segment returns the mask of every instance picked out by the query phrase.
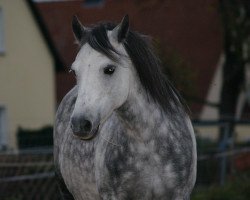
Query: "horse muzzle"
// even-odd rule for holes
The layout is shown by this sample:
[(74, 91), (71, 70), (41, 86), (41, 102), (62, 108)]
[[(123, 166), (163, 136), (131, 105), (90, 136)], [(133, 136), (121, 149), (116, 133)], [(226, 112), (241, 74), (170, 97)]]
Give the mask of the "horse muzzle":
[(99, 125), (94, 125), (97, 123), (94, 123), (89, 120), (83, 116), (72, 116), (70, 122), (70, 126), (72, 131), (74, 135), (83, 140), (89, 140), (93, 138), (97, 135), (99, 129)]

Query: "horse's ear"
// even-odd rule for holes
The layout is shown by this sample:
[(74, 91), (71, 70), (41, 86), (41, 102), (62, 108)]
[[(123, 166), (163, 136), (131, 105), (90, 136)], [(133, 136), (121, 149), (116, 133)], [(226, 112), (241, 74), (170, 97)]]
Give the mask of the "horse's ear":
[(129, 16), (127, 15), (125, 15), (120, 23), (121, 24), (119, 24), (114, 28), (112, 32), (112, 36), (120, 43), (121, 42), (127, 37), (129, 30)]
[(72, 29), (75, 37), (78, 42), (80, 43), (85, 35), (86, 35), (86, 31), (87, 31), (86, 29), (81, 23), (78, 19), (76, 15), (74, 15), (72, 21)]

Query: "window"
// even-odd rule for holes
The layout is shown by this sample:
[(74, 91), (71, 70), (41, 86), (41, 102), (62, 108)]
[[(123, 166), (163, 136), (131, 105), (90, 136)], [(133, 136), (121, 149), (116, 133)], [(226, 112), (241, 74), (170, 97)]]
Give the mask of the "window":
[(3, 11), (1, 7), (0, 8), (0, 54), (4, 53), (5, 51), (4, 36), (4, 26)]
[(103, 5), (104, 4), (104, 0), (85, 0), (84, 2), (84, 6), (87, 7), (98, 7)]
[(7, 146), (7, 121), (6, 112), (6, 108), (2, 106), (0, 106), (0, 150), (2, 150), (6, 148)]

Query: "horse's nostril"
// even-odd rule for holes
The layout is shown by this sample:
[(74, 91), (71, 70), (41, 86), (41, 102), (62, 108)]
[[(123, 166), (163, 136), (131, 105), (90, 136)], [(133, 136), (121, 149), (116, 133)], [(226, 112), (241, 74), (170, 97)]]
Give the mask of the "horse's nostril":
[(86, 132), (90, 132), (92, 128), (92, 125), (90, 121), (86, 120), (84, 120), (83, 125), (83, 130)]
[(87, 119), (82, 116), (73, 116), (71, 119), (71, 125), (70, 123), (71, 129), (75, 134), (89, 134), (92, 130), (92, 126), (93, 128), (91, 121)]

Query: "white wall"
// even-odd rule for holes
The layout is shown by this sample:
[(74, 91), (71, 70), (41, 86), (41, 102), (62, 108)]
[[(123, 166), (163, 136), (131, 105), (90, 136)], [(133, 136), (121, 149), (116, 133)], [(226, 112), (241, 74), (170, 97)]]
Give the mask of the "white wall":
[(40, 128), (44, 126), (53, 124), (55, 109), (54, 69), (52, 57), (50, 55), (44, 40), (26, 3), (26, 1), (20, 0), (0, 0), (0, 6), (3, 10), (4, 20), (5, 50), (4, 54), (0, 55), (0, 104), (6, 108), (8, 119), (8, 137), (10, 147), (16, 147), (16, 132), (18, 127), (34, 129)]

